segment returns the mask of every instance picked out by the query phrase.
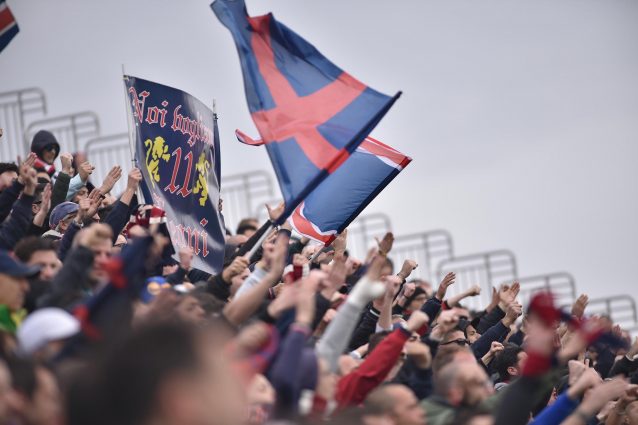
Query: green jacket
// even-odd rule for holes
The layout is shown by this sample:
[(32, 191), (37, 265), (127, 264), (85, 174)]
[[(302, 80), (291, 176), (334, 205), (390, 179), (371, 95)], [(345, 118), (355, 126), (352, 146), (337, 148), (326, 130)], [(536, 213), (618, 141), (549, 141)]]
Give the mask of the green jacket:
[(13, 334), (16, 332), (18, 327), (27, 314), (26, 310), (22, 309), (14, 313), (10, 311), (6, 305), (0, 305), (0, 329), (4, 330)]
[[(459, 407), (452, 406), (443, 398), (437, 395), (433, 395), (421, 401), (421, 406), (425, 412), (428, 425), (449, 425), (453, 420)], [(481, 407), (490, 411), (495, 411), (502, 398), (503, 391), (501, 391), (492, 395), (481, 403)]]

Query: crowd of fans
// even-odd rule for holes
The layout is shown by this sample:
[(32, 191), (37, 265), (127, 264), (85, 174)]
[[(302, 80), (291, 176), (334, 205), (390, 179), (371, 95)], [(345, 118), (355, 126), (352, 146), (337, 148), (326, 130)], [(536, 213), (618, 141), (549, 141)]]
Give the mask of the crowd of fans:
[[(57, 425), (168, 425), (318, 423), (397, 425), (638, 424), (638, 341), (606, 317), (588, 317), (584, 294), (567, 311), (556, 307), (550, 293), (537, 294), (526, 307), (516, 301), (520, 286), (515, 282), (492, 290), (491, 303), (481, 311), (464, 309), (464, 299), (480, 294), (479, 286), (451, 297), (446, 293), (456, 280), (452, 272), (439, 283), (409, 278), (418, 265), (409, 259), (396, 267), (392, 262), (393, 234), (386, 234), (364, 260), (348, 254), (346, 231), (328, 249), (292, 235), (288, 223), (273, 231), (253, 219), (242, 220), (234, 234), (227, 232), (224, 269), (215, 276), (192, 267), (193, 251), (187, 247), (173, 251), (160, 208), (140, 204), (136, 195), (142, 176), (137, 168), (128, 173), (126, 190), (116, 196), (110, 192), (123, 173), (116, 165), (102, 182), (91, 181), (93, 166), (80, 154), (60, 153), (60, 146), (51, 132), (41, 131), (33, 138), (32, 151), (23, 161), (0, 163), (0, 424)], [(284, 209), (280, 205), (267, 211), (274, 221)], [(263, 236), (267, 237), (251, 258), (250, 250)], [(53, 165), (59, 155), (61, 171)]]

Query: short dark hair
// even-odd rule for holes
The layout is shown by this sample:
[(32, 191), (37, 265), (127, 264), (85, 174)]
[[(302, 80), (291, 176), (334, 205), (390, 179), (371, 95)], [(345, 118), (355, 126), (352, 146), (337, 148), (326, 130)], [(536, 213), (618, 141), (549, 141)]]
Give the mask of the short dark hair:
[(253, 223), (257, 220), (253, 218), (245, 218), (240, 221), (237, 227), (236, 234), (239, 235), (244, 233), (245, 231), (250, 230), (257, 231), (258, 227)]
[(492, 368), (498, 373), (500, 382), (506, 382), (510, 380), (511, 376), (508, 372), (508, 368), (517, 366), (518, 360), (518, 354), (523, 351), (522, 347), (512, 344), (507, 344), (505, 348), (499, 353), (495, 357), (493, 361)]
[(32, 254), (37, 251), (44, 251), (48, 250), (57, 251), (53, 241), (49, 239), (45, 239), (34, 236), (29, 236), (20, 240), (16, 245), (14, 249), (14, 254), (20, 261), (24, 262), (28, 262), (31, 258)]
[(453, 361), (457, 353), (462, 352), (471, 353), (470, 349), (466, 346), (462, 346), (455, 344), (448, 345), (439, 346), (439, 347), (433, 359), (432, 366), (432, 370), (435, 375), (447, 365)]
[(18, 173), (18, 166), (14, 163), (8, 163), (0, 162), (0, 174), (2, 174), (6, 172), (14, 172)]

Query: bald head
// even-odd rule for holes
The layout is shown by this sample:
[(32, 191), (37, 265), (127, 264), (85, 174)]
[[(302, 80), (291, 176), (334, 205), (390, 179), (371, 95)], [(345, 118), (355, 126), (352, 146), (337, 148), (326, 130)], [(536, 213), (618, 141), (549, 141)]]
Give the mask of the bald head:
[(424, 412), (418, 403), (418, 400), (414, 394), (408, 387), (398, 384), (389, 384), (379, 387), (369, 394), (364, 403), (364, 407), (370, 411), (374, 411), (389, 418), (397, 425), (425, 425), (425, 416)]
[(446, 399), (449, 403), (455, 406), (475, 406), (481, 402), (493, 392), (493, 388), (489, 379), (483, 368), (479, 366), (476, 362), (454, 362), (446, 365), (435, 375), (435, 392)]

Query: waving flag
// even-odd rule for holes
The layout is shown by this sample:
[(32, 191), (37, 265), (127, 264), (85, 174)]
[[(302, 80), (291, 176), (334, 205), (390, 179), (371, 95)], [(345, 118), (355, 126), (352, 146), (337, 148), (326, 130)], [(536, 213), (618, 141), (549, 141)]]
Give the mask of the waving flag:
[(389, 97), (370, 88), (336, 66), (296, 33), (274, 19), (272, 14), (256, 17), (248, 17), (243, 0), (216, 0), (211, 6), (218, 18), (232, 33), (240, 57), (248, 106), (255, 124), (265, 144), (279, 182), (286, 204), (286, 210), (281, 217), (283, 221), (322, 180), (338, 169), (381, 119), (399, 96)]
[[(343, 165), (325, 179), (293, 212), (289, 221), (298, 233), (328, 245), (336, 238), (394, 178), (411, 162), (411, 158), (371, 137), (367, 137), (351, 155)], [(262, 145), (263, 141), (252, 139), (237, 129), (236, 136), (240, 142), (254, 146)]]
[(0, 52), (6, 47), (13, 38), (19, 32), (19, 28), (9, 8), (4, 0), (0, 0)]

